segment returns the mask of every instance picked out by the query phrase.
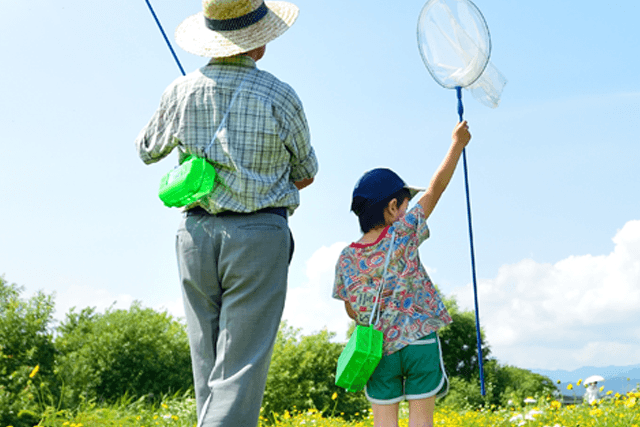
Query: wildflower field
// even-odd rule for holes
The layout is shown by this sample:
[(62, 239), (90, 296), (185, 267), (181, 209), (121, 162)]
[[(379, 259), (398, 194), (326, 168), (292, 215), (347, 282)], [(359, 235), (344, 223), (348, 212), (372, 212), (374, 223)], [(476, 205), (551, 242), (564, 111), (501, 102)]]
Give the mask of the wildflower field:
[[(640, 393), (631, 392), (624, 395), (608, 396), (592, 405), (582, 404), (563, 406), (559, 401), (549, 398), (529, 399), (522, 405), (516, 404), (508, 408), (495, 408), (479, 410), (461, 410), (445, 407), (437, 407), (434, 418), (434, 426), (461, 427), (511, 427), (515, 426), (538, 427), (640, 427)], [(309, 426), (344, 427), (373, 427), (373, 418), (371, 414), (365, 415), (361, 421), (347, 422), (339, 418), (322, 418), (315, 410), (294, 414), (286, 413), (277, 420), (276, 426), (288, 427)], [(399, 427), (408, 427), (408, 411), (406, 406), (401, 406)]]
[[(516, 403), (507, 408), (494, 408), (478, 410), (463, 410), (446, 407), (436, 407), (435, 425), (451, 427), (521, 427), (640, 427), (640, 392), (629, 392), (624, 395), (610, 394), (591, 405), (581, 402), (574, 405), (562, 405), (559, 401), (552, 398), (527, 399), (522, 404)], [(86, 403), (73, 413), (46, 408), (38, 426), (61, 427), (96, 427), (100, 426), (121, 427), (194, 427), (196, 423), (193, 398), (188, 396), (174, 396), (164, 398), (160, 403), (151, 404), (143, 398), (136, 401), (124, 398), (120, 402), (110, 405), (100, 405), (93, 403)], [(260, 427), (274, 426), (283, 427), (315, 426), (322, 427), (373, 427), (373, 416), (368, 412), (361, 414), (358, 420), (346, 421), (337, 414), (332, 417), (323, 417), (319, 411), (311, 410), (298, 412), (294, 410), (272, 415), (276, 418), (275, 424), (268, 422), (266, 416), (262, 418)], [(408, 426), (408, 412), (406, 406), (400, 406), (400, 427)]]
[[(109, 310), (102, 315), (91, 308), (67, 313), (67, 320), (53, 329), (49, 324), (54, 307), (52, 297), (41, 292), (27, 300), (20, 298), (21, 288), (6, 283), (0, 275), (0, 427), (196, 427), (196, 413), (187, 336), (184, 325), (167, 314), (133, 304), (129, 310)], [(576, 395), (581, 394), (582, 380), (568, 386), (564, 393), (575, 394), (571, 397), (561, 396), (551, 379), (516, 367), (500, 365), (495, 359), (486, 359), (487, 394), (482, 397), (475, 376), (475, 328), (473, 312), (457, 312), (455, 301), (450, 300), (450, 312), (456, 317), (454, 329), (442, 333), (443, 342), (460, 343), (459, 337), (472, 337), (464, 352), (454, 345), (450, 346), (451, 386), (449, 394), (436, 405), (435, 426), (512, 427), (640, 427), (640, 394), (628, 378), (628, 385), (619, 394), (599, 387), (600, 399), (589, 405)], [(322, 426), (329, 427), (374, 427), (369, 405), (362, 393), (349, 393), (334, 385), (335, 367), (343, 346), (331, 341), (332, 335), (326, 331), (307, 336), (283, 322), (276, 338), (261, 414), (260, 427)], [(400, 407), (400, 426), (408, 426), (407, 404)], [(464, 360), (464, 369), (455, 369)], [(172, 394), (168, 390), (188, 390)]]

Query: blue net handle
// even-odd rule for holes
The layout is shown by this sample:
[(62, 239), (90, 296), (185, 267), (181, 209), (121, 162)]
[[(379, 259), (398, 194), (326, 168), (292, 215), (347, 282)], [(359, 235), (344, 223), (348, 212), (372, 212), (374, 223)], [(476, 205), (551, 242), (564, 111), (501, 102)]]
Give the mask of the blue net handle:
[(157, 25), (160, 30), (163, 37), (170, 51), (180, 70), (183, 76), (185, 72), (172, 46), (155, 12), (150, 3), (149, 0), (145, 0), (146, 3)]
[[(471, 209), (469, 183), (466, 153), (466, 147), (463, 151), (463, 163), (466, 197), (469, 234), (471, 263), (472, 271), (472, 277), (474, 293), (475, 315), (476, 321), (477, 343), (479, 370), (482, 396), (486, 395), (484, 376), (481, 331), (479, 317), (479, 307), (478, 298), (475, 259), (475, 254), (473, 237)], [(462, 101), (462, 88), (457, 85), (456, 90), (457, 96), (459, 121), (462, 122), (463, 120), (464, 109)]]

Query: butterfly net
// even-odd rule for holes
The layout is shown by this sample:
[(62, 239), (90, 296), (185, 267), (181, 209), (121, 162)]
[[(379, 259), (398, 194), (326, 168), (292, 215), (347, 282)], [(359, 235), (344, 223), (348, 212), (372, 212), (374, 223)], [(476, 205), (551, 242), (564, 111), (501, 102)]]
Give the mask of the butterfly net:
[(441, 85), (446, 88), (462, 87), (468, 89), (474, 97), (484, 104), (493, 108), (498, 106), (503, 87), (506, 83), (504, 76), (490, 63), (491, 49), (491, 40), (489, 30), (482, 14), (474, 4), (467, 0), (430, 0), (424, 6), (419, 17), (417, 32), (419, 49), (424, 62), (432, 77)]

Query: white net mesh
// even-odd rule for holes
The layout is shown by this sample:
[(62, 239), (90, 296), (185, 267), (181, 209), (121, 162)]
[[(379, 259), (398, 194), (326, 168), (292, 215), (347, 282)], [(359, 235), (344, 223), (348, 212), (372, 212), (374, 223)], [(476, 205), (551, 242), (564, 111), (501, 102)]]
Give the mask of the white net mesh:
[(466, 88), (478, 101), (487, 106), (495, 109), (499, 104), (503, 88), (508, 83), (506, 79), (490, 61), (485, 70), (477, 81)]
[(419, 49), (424, 62), (431, 75), (442, 86), (448, 88), (462, 87), (470, 90), (473, 95), (484, 104), (495, 108), (498, 104), (506, 79), (489, 61), (491, 53), (491, 41), (488, 27), (481, 13), (473, 3), (467, 0), (429, 0), (423, 8), (419, 18), (417, 32)]

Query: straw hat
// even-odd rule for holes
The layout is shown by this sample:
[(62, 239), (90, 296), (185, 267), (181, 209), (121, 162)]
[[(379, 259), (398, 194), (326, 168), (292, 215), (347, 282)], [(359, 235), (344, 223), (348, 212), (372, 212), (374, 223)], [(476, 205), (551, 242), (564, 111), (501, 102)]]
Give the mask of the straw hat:
[(188, 52), (201, 56), (210, 57), (226, 57), (246, 52), (266, 44), (284, 33), (296, 21), (299, 11), (298, 7), (288, 2), (282, 1), (246, 0), (203, 0), (203, 11), (184, 20), (176, 29), (175, 36), (177, 44)]

